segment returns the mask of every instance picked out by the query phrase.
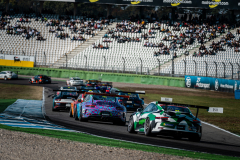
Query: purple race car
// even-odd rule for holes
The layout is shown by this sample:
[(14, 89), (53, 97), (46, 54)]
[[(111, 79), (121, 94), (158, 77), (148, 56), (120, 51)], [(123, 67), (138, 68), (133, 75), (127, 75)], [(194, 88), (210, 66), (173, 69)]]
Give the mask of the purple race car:
[(118, 102), (117, 96), (118, 97), (130, 98), (128, 97), (130, 96), (113, 95), (100, 93), (86, 92), (87, 96), (86, 97), (82, 103), (78, 103), (76, 108), (75, 115), (75, 119), (77, 119), (80, 121), (96, 120), (105, 121), (109, 121), (119, 125), (125, 125), (126, 121), (126, 108)]

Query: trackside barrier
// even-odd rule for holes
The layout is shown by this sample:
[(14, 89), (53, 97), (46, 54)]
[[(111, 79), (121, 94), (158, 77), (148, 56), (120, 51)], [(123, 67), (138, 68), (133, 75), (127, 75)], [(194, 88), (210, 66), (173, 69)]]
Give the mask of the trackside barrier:
[(134, 75), (128, 74), (112, 73), (100, 72), (84, 71), (78, 70), (80, 71), (74, 70), (61, 69), (45, 68), (40, 68), (34, 67), (36, 68), (23, 67), (19, 67), (1, 66), (0, 64), (0, 71), (6, 70), (15, 71), (20, 71), (21, 76), (22, 75), (31, 75), (44, 74), (52, 77), (61, 78), (67, 78), (77, 76), (83, 79), (100, 79), (104, 81), (118, 82), (129, 83), (144, 84), (161, 85), (168, 86), (181, 87), (185, 87), (185, 82), (184, 78), (168, 77), (153, 76), (145, 75), (138, 75), (132, 74)]

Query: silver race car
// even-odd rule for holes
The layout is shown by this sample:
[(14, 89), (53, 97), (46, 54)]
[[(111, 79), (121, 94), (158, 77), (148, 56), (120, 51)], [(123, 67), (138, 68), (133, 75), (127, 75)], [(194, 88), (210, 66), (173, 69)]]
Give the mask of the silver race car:
[(72, 77), (66, 81), (67, 85), (70, 86), (78, 86), (83, 84), (83, 80), (78, 77)]

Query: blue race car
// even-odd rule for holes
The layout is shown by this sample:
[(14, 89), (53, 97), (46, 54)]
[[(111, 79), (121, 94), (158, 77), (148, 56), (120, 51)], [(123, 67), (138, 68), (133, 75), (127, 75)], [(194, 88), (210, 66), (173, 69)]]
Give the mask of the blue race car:
[(123, 105), (128, 109), (126, 110), (135, 110), (139, 108), (143, 108), (144, 102), (144, 98), (140, 98), (139, 95), (140, 94), (145, 94), (145, 91), (128, 92), (121, 91), (114, 91), (120, 95), (128, 96), (131, 98), (124, 98), (122, 97), (118, 98), (119, 103)]

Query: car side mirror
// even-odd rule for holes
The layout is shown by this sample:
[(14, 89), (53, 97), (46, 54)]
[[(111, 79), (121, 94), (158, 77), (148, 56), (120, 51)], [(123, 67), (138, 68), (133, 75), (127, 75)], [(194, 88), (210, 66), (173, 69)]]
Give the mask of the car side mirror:
[(138, 112), (142, 112), (144, 110), (142, 108), (138, 108), (137, 111)]
[(140, 98), (143, 100), (144, 100), (144, 98)]

